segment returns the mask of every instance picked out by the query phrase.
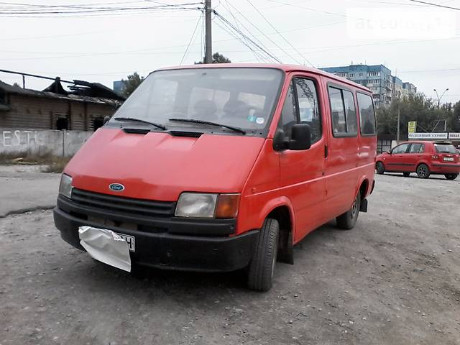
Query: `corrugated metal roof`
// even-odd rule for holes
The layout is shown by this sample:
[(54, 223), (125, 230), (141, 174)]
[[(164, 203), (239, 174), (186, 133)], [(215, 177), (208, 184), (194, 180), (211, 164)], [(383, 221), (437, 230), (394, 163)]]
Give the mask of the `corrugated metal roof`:
[(69, 100), (77, 102), (83, 102), (101, 104), (108, 104), (116, 107), (121, 105), (123, 103), (121, 101), (114, 99), (107, 98), (86, 96), (82, 95), (78, 95), (70, 93), (66, 95), (56, 93), (47, 91), (40, 91), (28, 89), (24, 89), (20, 87), (10, 85), (1, 81), (0, 82), (0, 90), (2, 90), (6, 93), (11, 94), (24, 95), (34, 97), (52, 98), (55, 99)]

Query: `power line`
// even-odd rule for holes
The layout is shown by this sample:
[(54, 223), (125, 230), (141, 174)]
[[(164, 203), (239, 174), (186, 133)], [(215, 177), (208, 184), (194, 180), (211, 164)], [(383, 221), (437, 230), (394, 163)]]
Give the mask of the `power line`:
[(194, 29), (189, 42), (185, 50), (179, 65), (182, 65), (182, 63), (186, 55), (191, 44), (193, 40), (197, 29), (199, 24), (202, 19), (203, 14), (200, 14), (200, 15)]
[(221, 15), (215, 11), (214, 10), (214, 15), (215, 13), (217, 19), (218, 17), (226, 26), (230, 28), (237, 33), (242, 37), (246, 37), (244, 38), (249, 41), (253, 46), (259, 49), (268, 56), (272, 59), (279, 63), (282, 63), (278, 58), (271, 53), (269, 52), (260, 45), (237, 28), (234, 25)]
[(409, 1), (417, 3), (425, 4), (426, 5), (438, 7), (443, 8), (449, 9), (456, 10), (460, 11), (460, 8), (448, 6), (440, 4), (423, 1), (417, 0), (409, 0)]
[[(251, 21), (242, 13), (236, 8), (226, 1), (229, 6), (230, 6), (243, 18), (253, 27), (271, 42), (288, 56), (298, 63), (301, 64), (297, 59), (290, 54), (280, 46), (266, 34), (261, 30)], [(249, 32), (250, 32), (248, 28), (242, 24), (245, 29)], [(252, 37), (257, 39), (257, 36), (253, 35), (252, 36)], [(259, 39), (259, 44), (263, 45), (263, 44)], [(264, 46), (264, 48), (268, 50), (269, 49)]]
[[(136, 0), (138, 1), (110, 2), (106, 3), (74, 4), (50, 5), (39, 4), (19, 3), (4, 2), (0, 2), (0, 4), (13, 5), (13, 9), (16, 6), (25, 6), (34, 8), (36, 7), (42, 9), (54, 9), (58, 8), (77, 9), (115, 9), (118, 7), (105, 7), (108, 5), (118, 5), (131, 4), (138, 3), (145, 4), (145, 1)], [(197, 5), (201, 5), (201, 2), (190, 2), (186, 3), (170, 4), (162, 3), (155, 1), (150, 1), (160, 7), (177, 7)]]
[[(24, 4), (19, 4), (25, 6), (32, 6), (32, 9), (28, 8), (25, 9), (12, 7), (0, 10), (0, 15), (4, 17), (27, 16), (29, 17), (34, 16), (59, 15), (77, 15), (102, 14), (100, 13), (109, 14), (116, 14), (124, 12), (143, 11), (147, 10), (152, 11), (185, 10), (201, 10), (201, 8), (195, 6), (201, 4), (194, 2), (192, 3), (170, 4), (159, 4), (152, 6), (123, 6), (125, 7), (115, 6), (97, 7), (93, 6), (71, 5), (46, 5)], [(35, 9), (36, 5), (40, 8)]]
[[(244, 31), (239, 28), (238, 23), (246, 30), (247, 34), (251, 36), (253, 40), (257, 42), (263, 49), (268, 50), (268, 48), (264, 45), (262, 41), (258, 39), (258, 37), (251, 33), (251, 31), (240, 21), (234, 16), (232, 11), (230, 8), (230, 6), (243, 18), (264, 36), (269, 37), (258, 28), (250, 21), (237, 9), (231, 5), (228, 1), (224, 0), (227, 5), (226, 8), (230, 14), (234, 18), (236, 27), (242, 32), (242, 31)], [(271, 40), (270, 38), (267, 39)], [(276, 45), (275, 41), (274, 44)]]
[(263, 14), (263, 13), (248, 0), (246, 0), (259, 14), (282, 39), (298, 54), (303, 58), (313, 67), (315, 67), (312, 63), (299, 52), (286, 38), (286, 37), (279, 32), (274, 26)]
[[(230, 9), (229, 6), (230, 4), (226, 2), (227, 3), (219, 2), (219, 6), (221, 3), (223, 7), (225, 7), (233, 18), (235, 22), (235, 24), (239, 30), (241, 30), (238, 24), (239, 21), (238, 21), (236, 17)], [(257, 55), (255, 54), (254, 55), (257, 59)]]
[(229, 35), (233, 37), (249, 49), (254, 55), (258, 61), (264, 61), (265, 58), (260, 53), (253, 49), (253, 48), (250, 44), (240, 37), (232, 30), (228, 28), (223, 23), (216, 21), (216, 25), (220, 27), (223, 31), (227, 32)]

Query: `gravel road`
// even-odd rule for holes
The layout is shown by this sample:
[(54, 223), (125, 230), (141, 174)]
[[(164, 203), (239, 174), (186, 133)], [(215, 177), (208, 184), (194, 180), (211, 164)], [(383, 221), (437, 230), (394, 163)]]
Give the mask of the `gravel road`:
[(407, 345), (460, 344), (460, 180), (452, 181), (434, 177), (426, 180), (395, 175), (377, 176), (376, 190), (369, 200), (369, 212), (360, 214), (357, 226), (351, 231), (338, 231), (332, 222), (318, 229), (295, 248), (295, 265), (277, 264), (274, 287), (267, 293), (255, 293), (245, 288), (241, 273), (221, 274), (200, 274), (151, 270), (142, 279), (96, 262), (84, 253), (63, 242), (54, 226), (51, 211), (37, 211), (0, 218), (0, 344), (242, 344), (402, 344)]

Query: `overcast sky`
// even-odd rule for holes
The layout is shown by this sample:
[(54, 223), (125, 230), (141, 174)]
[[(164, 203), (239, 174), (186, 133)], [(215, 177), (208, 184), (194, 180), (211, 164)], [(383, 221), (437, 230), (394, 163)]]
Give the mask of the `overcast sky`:
[[(441, 102), (455, 102), (460, 100), (460, 9), (460, 0), (425, 0), (453, 8), (442, 8), (407, 0), (226, 0), (212, 0), (212, 6), (221, 17), (213, 15), (213, 52), (220, 52), (235, 62), (274, 62), (275, 58), (283, 62), (319, 67), (341, 66), (351, 64), (383, 64), (404, 81), (411, 82), (428, 97), (437, 98), (433, 89), (437, 89), (440, 95), (449, 87)], [(109, 0), (57, 0), (51, 1), (9, 0), (0, 4), (0, 69), (11, 70), (72, 80), (76, 79), (100, 82), (112, 88), (113, 80), (119, 80), (136, 71), (143, 76), (160, 67), (193, 63), (200, 60), (203, 54), (203, 13), (196, 8), (204, 6), (195, 0), (161, 1)], [(45, 88), (50, 82), (27, 77), (26, 88)], [(271, 57), (252, 45), (232, 30), (225, 20), (263, 48)], [(21, 77), (0, 73), (0, 80), (9, 83), (17, 82), (22, 85)], [(196, 3), (182, 6), (189, 9), (153, 9), (161, 4), (181, 4)], [(87, 13), (88, 8), (95, 8), (98, 12)], [(75, 7), (48, 7), (68, 4)], [(77, 11), (77, 13), (42, 13)], [(128, 11), (119, 8), (142, 8)], [(29, 16), (30, 11), (39, 11)]]

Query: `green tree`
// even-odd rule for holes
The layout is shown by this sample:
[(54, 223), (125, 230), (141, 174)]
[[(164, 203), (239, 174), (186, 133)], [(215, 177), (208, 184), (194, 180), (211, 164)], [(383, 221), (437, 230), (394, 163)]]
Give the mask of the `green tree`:
[(454, 123), (454, 112), (450, 111), (453, 107), (449, 104), (444, 105), (440, 108), (437, 107), (437, 102), (431, 99), (427, 98), (421, 93), (416, 95), (411, 95), (402, 99), (394, 99), (388, 107), (381, 107), (376, 110), (378, 127), (377, 125), (378, 134), (388, 134), (396, 136), (397, 130), (397, 125), (398, 111), (400, 111), (400, 138), (403, 139), (407, 138), (407, 127), (409, 121), (417, 121), (417, 132), (432, 132), (433, 130), (440, 131), (439, 126), (440, 121), (446, 120), (447, 126), (447, 131), (452, 131)]
[(453, 109), (452, 124), (452, 130), (456, 132), (460, 132), (460, 101), (459, 101), (454, 105)]
[(132, 74), (127, 76), (127, 80), (122, 79), (123, 85), (123, 96), (127, 97), (141, 84), (144, 79), (144, 77), (139, 76), (139, 75), (136, 71)]
[[(223, 55), (217, 52), (212, 55), (212, 63), (231, 63), (231, 60), (226, 57)], [(204, 57), (203, 60), (199, 61), (200, 62), (195, 62), (195, 64), (200, 64), (204, 63)]]

